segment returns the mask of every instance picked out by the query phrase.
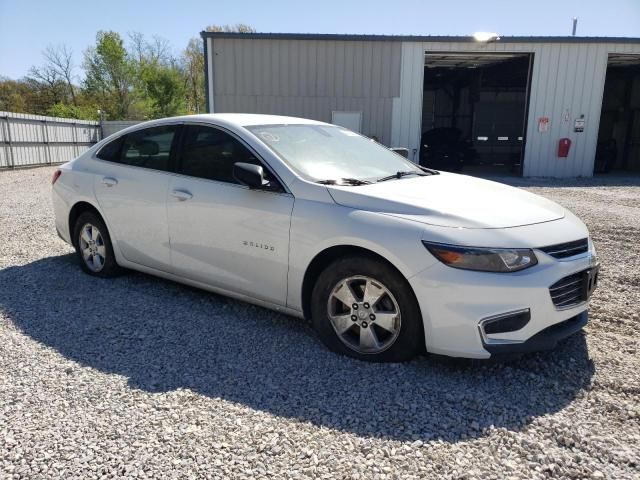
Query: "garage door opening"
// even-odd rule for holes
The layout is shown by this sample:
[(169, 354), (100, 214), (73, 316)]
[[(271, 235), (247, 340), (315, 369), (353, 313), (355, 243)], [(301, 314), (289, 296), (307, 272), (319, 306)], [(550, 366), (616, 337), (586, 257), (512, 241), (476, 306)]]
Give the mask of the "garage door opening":
[(533, 54), (511, 53), (439, 53), (427, 52), (425, 56), (422, 120), (422, 135), (420, 149), (420, 163), (425, 166), (445, 170), (481, 175), (522, 175), (526, 124)]
[(594, 168), (594, 173), (606, 173), (612, 170), (640, 171), (640, 55), (622, 54), (609, 54), (608, 61)]

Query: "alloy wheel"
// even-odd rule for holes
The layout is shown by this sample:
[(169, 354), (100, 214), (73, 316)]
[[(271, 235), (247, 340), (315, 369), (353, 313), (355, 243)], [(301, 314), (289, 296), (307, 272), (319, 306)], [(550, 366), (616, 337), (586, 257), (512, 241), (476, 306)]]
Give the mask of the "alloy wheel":
[(352, 276), (339, 281), (333, 289), (328, 300), (328, 316), (335, 331), (342, 342), (354, 351), (363, 354), (378, 354), (391, 347), (399, 335), (401, 326), (401, 313), (398, 303), (389, 289), (379, 281), (366, 276)]
[(81, 229), (78, 244), (83, 259), (87, 267), (94, 272), (99, 272), (104, 268), (106, 257), (106, 249), (102, 235), (98, 228), (94, 225), (87, 223)]

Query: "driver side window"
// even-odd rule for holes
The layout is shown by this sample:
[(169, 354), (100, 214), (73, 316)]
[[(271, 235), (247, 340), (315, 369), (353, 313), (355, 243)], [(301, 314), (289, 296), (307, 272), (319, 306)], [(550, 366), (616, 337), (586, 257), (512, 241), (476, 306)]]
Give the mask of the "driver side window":
[(277, 181), (248, 148), (235, 138), (222, 130), (211, 127), (199, 125), (189, 125), (185, 128), (178, 172), (184, 175), (223, 182), (238, 184), (237, 180), (233, 177), (233, 167), (236, 162), (248, 163), (263, 166), (265, 178), (272, 183)]

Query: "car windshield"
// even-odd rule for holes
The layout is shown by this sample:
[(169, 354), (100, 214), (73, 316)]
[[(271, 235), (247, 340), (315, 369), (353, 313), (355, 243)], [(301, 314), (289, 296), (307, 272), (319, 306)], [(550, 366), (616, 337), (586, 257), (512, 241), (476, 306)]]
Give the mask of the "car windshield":
[(293, 169), (304, 177), (314, 181), (359, 184), (358, 182), (373, 181), (402, 172), (406, 175), (410, 172), (425, 174), (416, 165), (373, 140), (341, 127), (326, 125), (298, 124), (300, 125), (271, 125), (246, 127), (285, 161)]

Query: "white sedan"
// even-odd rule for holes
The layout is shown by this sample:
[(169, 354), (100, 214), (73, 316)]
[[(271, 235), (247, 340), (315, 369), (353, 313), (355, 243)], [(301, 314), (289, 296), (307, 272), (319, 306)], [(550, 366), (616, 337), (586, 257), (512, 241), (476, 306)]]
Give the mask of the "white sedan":
[(55, 172), (53, 179), (53, 200), (59, 236), (75, 247), (81, 267), (89, 274), (109, 278), (125, 267), (181, 282), (311, 320), (322, 341), (332, 350), (361, 359), (377, 361), (404, 361), (424, 351), (447, 355), (474, 358), (551, 348), (560, 340), (580, 330), (587, 322), (587, 302), (597, 282), (598, 263), (586, 226), (570, 212), (551, 201), (519, 189), (471, 177), (423, 169), (376, 142), (344, 128), (306, 119), (263, 115), (215, 114), (171, 118), (139, 124), (109, 137)]

